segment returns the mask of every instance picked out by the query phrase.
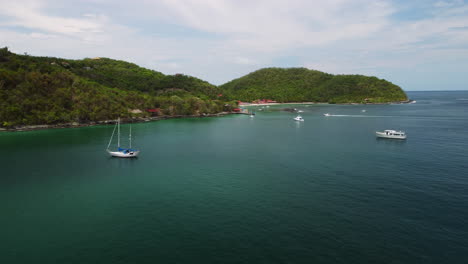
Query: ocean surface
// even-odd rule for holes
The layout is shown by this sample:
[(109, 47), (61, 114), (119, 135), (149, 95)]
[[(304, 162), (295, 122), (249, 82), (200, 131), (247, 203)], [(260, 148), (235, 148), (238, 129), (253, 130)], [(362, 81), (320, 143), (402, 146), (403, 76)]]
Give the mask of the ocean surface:
[[(408, 92), (409, 97), (418, 101), (414, 104), (388, 105), (296, 105), (306, 121), (302, 123), (293, 121), (295, 114), (278, 110), (290, 106), (255, 107), (256, 116), (234, 115), (219, 118), (177, 119), (131, 125), (135, 146), (142, 151), (138, 159), (109, 158), (105, 150), (114, 126), (104, 126), (9, 133), (0, 133), (0, 263), (312, 263), (468, 263), (468, 92)], [(407, 141), (376, 139), (375, 130), (402, 129), (408, 133)], [(123, 143), (127, 142), (128, 125), (122, 125)], [(324, 117), (325, 112), (335, 116)]]

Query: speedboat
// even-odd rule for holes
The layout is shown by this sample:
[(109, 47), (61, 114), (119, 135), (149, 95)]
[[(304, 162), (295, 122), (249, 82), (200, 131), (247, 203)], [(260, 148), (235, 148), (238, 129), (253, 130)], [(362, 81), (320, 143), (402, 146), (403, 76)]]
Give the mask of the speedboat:
[(325, 113), (324, 116), (331, 116), (331, 114), (327, 113)]
[(380, 138), (398, 139), (406, 139), (406, 133), (403, 131), (388, 130), (384, 130), (383, 132), (378, 131), (376, 132), (376, 136)]
[(298, 121), (302, 122), (305, 120), (299, 115), (293, 119), (296, 121)]
[(364, 109), (362, 110), (360, 111), (362, 112), (366, 112), (366, 110)]

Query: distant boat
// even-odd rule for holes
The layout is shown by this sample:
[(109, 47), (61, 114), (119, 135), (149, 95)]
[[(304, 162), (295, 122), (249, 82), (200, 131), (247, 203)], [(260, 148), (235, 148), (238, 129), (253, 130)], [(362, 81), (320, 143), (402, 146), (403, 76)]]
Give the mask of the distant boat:
[(250, 115), (250, 117), (255, 117), (255, 113), (253, 112), (251, 112)]
[(404, 131), (386, 130), (382, 131), (384, 132), (380, 132), (378, 131), (376, 132), (376, 136), (380, 138), (398, 139), (406, 139), (406, 134)]
[(293, 119), (296, 121), (298, 121), (302, 122), (305, 120), (299, 115)]
[(325, 113), (324, 116), (331, 116), (331, 114), (327, 113)]
[(362, 111), (361, 109), (361, 112), (365, 112), (367, 111), (363, 109)]
[[(132, 139), (131, 134), (131, 127), (130, 125), (129, 140), (129, 148), (121, 148), (120, 145), (120, 118), (118, 118), (118, 120), (111, 136), (109, 143), (107, 147), (107, 151), (110, 155), (114, 157), (127, 158), (133, 158), (137, 157), (140, 152), (139, 150), (132, 149), (131, 143)], [(112, 140), (116, 129), (117, 127), (118, 133), (118, 137), (117, 135), (118, 140), (117, 149), (116, 151), (111, 151), (109, 148), (112, 142)]]
[(305, 111), (299, 110), (296, 111), (299, 113), (301, 113)]

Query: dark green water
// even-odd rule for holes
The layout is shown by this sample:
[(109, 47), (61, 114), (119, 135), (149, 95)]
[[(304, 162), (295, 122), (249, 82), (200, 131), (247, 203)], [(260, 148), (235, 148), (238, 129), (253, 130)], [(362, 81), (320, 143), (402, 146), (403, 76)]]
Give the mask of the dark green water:
[[(172, 120), (132, 125), (136, 146), (142, 150), (141, 157), (132, 160), (109, 158), (104, 151), (113, 128), (109, 126), (14, 133), (0, 133), (1, 160), (0, 193), (0, 263), (468, 263), (468, 92), (416, 92), (408, 94), (418, 103), (406, 105), (341, 106), (331, 105), (295, 106), (303, 110), (304, 124), (292, 121), (294, 114), (276, 111), (272, 107), (253, 118), (246, 116), (232, 116), (217, 118)], [(409, 134), (406, 141), (376, 140), (374, 130), (403, 129)], [(323, 117), (326, 112), (342, 116)]]

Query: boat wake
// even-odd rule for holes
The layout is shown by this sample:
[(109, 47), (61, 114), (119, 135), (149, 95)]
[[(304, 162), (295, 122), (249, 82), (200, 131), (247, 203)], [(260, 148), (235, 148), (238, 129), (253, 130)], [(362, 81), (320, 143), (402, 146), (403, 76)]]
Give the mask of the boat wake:
[(331, 114), (326, 115), (329, 117), (371, 117), (375, 118), (388, 117), (394, 117), (392, 116), (383, 116), (367, 115), (341, 115)]

